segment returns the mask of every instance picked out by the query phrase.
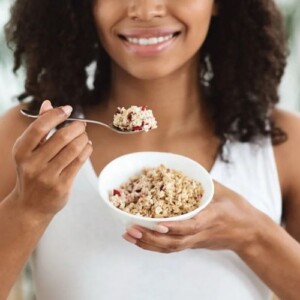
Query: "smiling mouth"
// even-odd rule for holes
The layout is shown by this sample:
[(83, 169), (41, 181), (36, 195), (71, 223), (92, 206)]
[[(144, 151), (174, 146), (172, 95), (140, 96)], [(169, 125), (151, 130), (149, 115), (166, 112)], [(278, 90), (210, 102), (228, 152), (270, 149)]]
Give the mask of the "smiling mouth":
[(123, 35), (118, 35), (121, 39), (131, 44), (145, 46), (149, 46), (154, 45), (161, 44), (170, 40), (177, 37), (180, 33), (181, 32), (176, 32), (171, 34), (159, 36), (145, 37), (131, 37)]

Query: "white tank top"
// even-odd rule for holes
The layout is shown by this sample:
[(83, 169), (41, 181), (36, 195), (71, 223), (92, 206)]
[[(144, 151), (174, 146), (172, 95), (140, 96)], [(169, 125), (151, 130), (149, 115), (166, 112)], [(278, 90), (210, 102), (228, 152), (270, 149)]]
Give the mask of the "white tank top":
[[(262, 300), (271, 299), (272, 292), (268, 288), (233, 251), (214, 251), (202, 249), (188, 250), (171, 254), (162, 254), (142, 250), (122, 239), (124, 229), (119, 222), (111, 218), (108, 208), (100, 201), (97, 189), (97, 177), (89, 160), (76, 177), (68, 204), (54, 219), (39, 242), (32, 259), (37, 298), (39, 300), (148, 300), (161, 299), (180, 300), (184, 299), (191, 300), (197, 299), (206, 300)], [(272, 145), (269, 140), (264, 140), (260, 145), (235, 143), (229, 145), (231, 163), (225, 163), (218, 157), (211, 171), (213, 178), (244, 196), (251, 204), (268, 215), (279, 225), (281, 218), (281, 193)]]

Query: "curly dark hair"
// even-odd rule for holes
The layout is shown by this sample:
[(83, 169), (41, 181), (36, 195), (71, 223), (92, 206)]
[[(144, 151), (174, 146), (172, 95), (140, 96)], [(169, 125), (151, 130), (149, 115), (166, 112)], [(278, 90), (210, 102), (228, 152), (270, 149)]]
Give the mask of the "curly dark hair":
[[(271, 113), (274, 106), (279, 100), (277, 91), (286, 63), (287, 50), (282, 18), (273, 0), (218, 0), (218, 15), (212, 19), (208, 35), (200, 53), (201, 79), (200, 83), (207, 92), (206, 101), (215, 125), (216, 134), (221, 140), (223, 145), (228, 138), (244, 142), (251, 141), (260, 136), (271, 136), (274, 144), (286, 140), (286, 134), (273, 123)], [(18, 97), (20, 101), (31, 97), (31, 107), (37, 109), (44, 99), (50, 99), (55, 106), (69, 104), (76, 108), (101, 102), (110, 88), (110, 58), (101, 46), (95, 27), (92, 12), (93, 1), (65, 0), (60, 1), (44, 0), (16, 0), (11, 11), (11, 18), (6, 27), (7, 42), (13, 47), (15, 60), (14, 71), (18, 70), (23, 63), (26, 68), (25, 92)], [(93, 88), (88, 88), (86, 67), (96, 61), (96, 69)]]

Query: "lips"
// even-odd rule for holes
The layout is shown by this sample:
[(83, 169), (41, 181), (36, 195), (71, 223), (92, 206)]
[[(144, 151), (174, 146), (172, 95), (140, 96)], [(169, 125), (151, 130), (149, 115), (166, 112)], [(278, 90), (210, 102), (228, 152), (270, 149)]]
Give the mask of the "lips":
[(129, 29), (121, 32), (118, 35), (121, 40), (128, 50), (137, 54), (146, 56), (150, 55), (154, 55), (159, 53), (167, 49), (180, 34), (179, 30), (167, 28), (149, 28), (147, 29)]

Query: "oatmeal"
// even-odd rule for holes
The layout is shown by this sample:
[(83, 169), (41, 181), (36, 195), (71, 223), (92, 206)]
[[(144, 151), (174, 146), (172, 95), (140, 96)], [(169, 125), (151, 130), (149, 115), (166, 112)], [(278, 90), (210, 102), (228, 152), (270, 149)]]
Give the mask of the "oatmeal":
[(149, 130), (157, 128), (157, 123), (153, 115), (152, 110), (148, 109), (146, 105), (141, 107), (137, 106), (132, 106), (126, 110), (124, 107), (118, 108), (113, 120), (113, 125), (123, 131), (143, 131), (148, 132)]
[(181, 215), (189, 212), (199, 207), (202, 197), (204, 191), (202, 185), (197, 181), (185, 176), (182, 172), (170, 169), (163, 165), (158, 166), (160, 167), (154, 168), (144, 169), (141, 175), (133, 177), (127, 182), (121, 185), (121, 187), (113, 190), (110, 196), (110, 201), (118, 208), (129, 213), (146, 217), (157, 218), (166, 218)]

